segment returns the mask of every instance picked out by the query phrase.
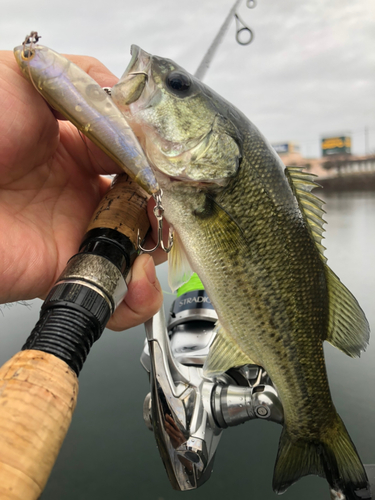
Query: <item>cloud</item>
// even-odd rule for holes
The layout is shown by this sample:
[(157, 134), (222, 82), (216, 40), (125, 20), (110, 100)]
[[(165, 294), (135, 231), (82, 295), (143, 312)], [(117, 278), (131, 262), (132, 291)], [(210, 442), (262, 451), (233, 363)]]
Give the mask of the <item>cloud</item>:
[[(373, 0), (354, 2), (350, 0), (259, 0), (256, 9), (246, 9), (245, 0), (239, 10), (240, 17), (253, 29), (255, 36), (254, 43), (245, 47), (239, 46), (234, 39), (234, 21), (213, 61), (205, 82), (246, 113), (270, 140), (299, 140), (305, 153), (308, 145), (312, 155), (319, 155), (319, 135), (330, 130), (362, 130), (367, 125), (375, 129), (375, 102), (373, 87), (375, 72), (375, 8)], [(19, 44), (30, 30), (37, 29), (43, 37), (41, 41), (55, 50), (67, 53), (81, 53), (94, 56), (101, 60), (118, 76), (122, 74), (130, 58), (130, 44), (136, 43), (149, 52), (174, 59), (189, 71), (194, 72), (233, 4), (227, 0), (191, 0), (184, 4), (162, 0), (131, 0), (115, 0), (97, 10), (89, 0), (56, 2), (40, 0), (32, 2), (3, 0), (0, 24), (0, 47), (10, 49)], [(370, 134), (371, 147), (375, 149), (375, 130)], [(363, 152), (363, 141), (357, 141), (359, 152)]]

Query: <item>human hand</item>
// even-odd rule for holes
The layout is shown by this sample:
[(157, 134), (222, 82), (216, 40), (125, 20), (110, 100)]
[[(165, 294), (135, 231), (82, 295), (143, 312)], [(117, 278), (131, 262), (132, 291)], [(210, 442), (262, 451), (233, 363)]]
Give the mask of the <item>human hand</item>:
[[(75, 127), (69, 122), (56, 119), (52, 110), (20, 72), (12, 52), (0, 51), (0, 231), (2, 236), (0, 246), (0, 303), (45, 296), (65, 267), (69, 258), (77, 252), (83, 236), (92, 215), (111, 182), (104, 174), (120, 173), (120, 168), (91, 142), (82, 138)], [(128, 292), (124, 300), (118, 307), (108, 324), (109, 329), (122, 330), (143, 322), (155, 313), (161, 306), (162, 295), (159, 283), (156, 277), (153, 259), (146, 254), (136, 259)], [(83, 69), (102, 86), (112, 86), (118, 80), (102, 64), (93, 58), (81, 56), (68, 56), (72, 61)], [(155, 252), (155, 259), (159, 262), (166, 259), (162, 252)], [(156, 227), (151, 234), (156, 235)]]

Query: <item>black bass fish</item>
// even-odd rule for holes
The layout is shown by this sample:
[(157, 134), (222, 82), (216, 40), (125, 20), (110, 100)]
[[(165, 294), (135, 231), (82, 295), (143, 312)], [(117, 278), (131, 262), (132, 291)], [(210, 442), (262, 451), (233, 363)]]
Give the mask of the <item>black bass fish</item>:
[(125, 115), (139, 139), (163, 191), (165, 214), (177, 236), (170, 261), (172, 287), (176, 288), (189, 278), (191, 268), (199, 275), (218, 314), (220, 323), (204, 369), (208, 375), (223, 372), (232, 367), (252, 363), (262, 366), (268, 373), (277, 389), (283, 405), (285, 419), (274, 472), (273, 489), (280, 494), (303, 475), (314, 474), (326, 477), (332, 489), (345, 493), (347, 500), (370, 498), (368, 480), (359, 456), (331, 400), (324, 359), (322, 343), (326, 340), (350, 356), (358, 356), (368, 343), (369, 329), (367, 321), (356, 300), (327, 265), (321, 242), (323, 229), (322, 202), (310, 192), (315, 185), (312, 176), (297, 168), (286, 168), (258, 129), (237, 109), (172, 61), (150, 55), (133, 45), (132, 59), (123, 77), (112, 89), (112, 98)]

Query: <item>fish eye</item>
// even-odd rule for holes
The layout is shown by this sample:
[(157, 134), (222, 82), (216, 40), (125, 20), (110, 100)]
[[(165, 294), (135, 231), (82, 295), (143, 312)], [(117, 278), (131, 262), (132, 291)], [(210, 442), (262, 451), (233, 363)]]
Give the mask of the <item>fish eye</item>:
[(168, 86), (175, 94), (180, 95), (186, 94), (189, 89), (191, 85), (191, 80), (187, 74), (176, 71), (172, 71), (167, 77), (166, 82)]

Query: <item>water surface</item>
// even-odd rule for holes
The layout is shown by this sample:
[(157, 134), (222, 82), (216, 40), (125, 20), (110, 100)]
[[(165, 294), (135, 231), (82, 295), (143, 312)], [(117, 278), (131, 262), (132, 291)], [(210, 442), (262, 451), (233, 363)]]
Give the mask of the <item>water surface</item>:
[[(166, 500), (214, 498), (224, 500), (236, 497), (250, 499), (277, 500), (271, 488), (273, 470), (281, 428), (275, 424), (262, 421), (250, 422), (235, 428), (225, 430), (218, 449), (214, 470), (210, 480), (199, 490), (183, 493), (172, 490), (157, 451), (152, 433), (147, 430), (142, 418), (142, 403), (148, 391), (148, 379), (138, 360), (144, 341), (144, 327), (138, 327), (126, 332), (116, 333), (105, 330), (100, 340), (93, 347), (80, 376), (80, 393), (72, 424), (41, 500), (97, 500), (101, 499)], [(328, 263), (358, 299), (375, 332), (375, 267), (373, 263), (375, 243), (375, 193), (325, 195), (328, 222), (326, 240)], [(326, 359), (333, 399), (364, 462), (375, 463), (375, 348), (373, 342), (361, 359), (352, 360), (329, 345), (326, 346)], [(41, 301), (34, 301), (30, 309), (18, 305), (3, 311), (0, 339), (1, 345), (0, 359), (1, 365), (19, 350), (37, 320)], [(283, 500), (324, 500), (329, 498), (326, 481), (315, 477), (305, 477), (283, 494)], [(168, 290), (166, 282), (166, 266), (160, 266), (159, 274), (164, 290)], [(168, 295), (166, 299), (167, 308), (174, 298)]]

